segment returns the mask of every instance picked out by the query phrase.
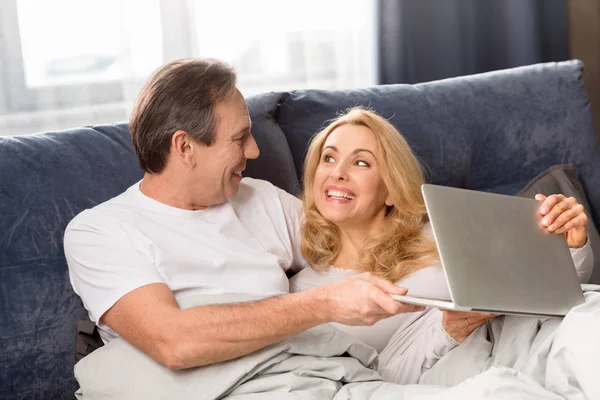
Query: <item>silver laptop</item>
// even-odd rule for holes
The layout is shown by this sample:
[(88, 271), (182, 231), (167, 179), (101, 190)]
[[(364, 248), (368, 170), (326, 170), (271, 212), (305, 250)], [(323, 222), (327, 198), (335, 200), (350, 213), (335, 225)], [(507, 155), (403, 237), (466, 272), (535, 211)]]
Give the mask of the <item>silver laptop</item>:
[(541, 204), (538, 200), (460, 189), (429, 184), (423, 184), (422, 190), (443, 268), (449, 287), (451, 299), (430, 299), (407, 296), (391, 296), (402, 302), (459, 311), (473, 311), (506, 314), (547, 316), (563, 316), (573, 307), (585, 301), (564, 235), (550, 234), (540, 225), (541, 217), (538, 211)]

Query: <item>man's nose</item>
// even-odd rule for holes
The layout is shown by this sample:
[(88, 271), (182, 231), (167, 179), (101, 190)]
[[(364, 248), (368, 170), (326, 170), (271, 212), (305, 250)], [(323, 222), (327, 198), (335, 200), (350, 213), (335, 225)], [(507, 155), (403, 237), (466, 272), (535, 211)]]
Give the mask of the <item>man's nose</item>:
[(244, 153), (245, 158), (248, 159), (257, 159), (260, 154), (260, 152), (257, 144), (253, 136), (251, 134), (246, 142), (246, 145)]

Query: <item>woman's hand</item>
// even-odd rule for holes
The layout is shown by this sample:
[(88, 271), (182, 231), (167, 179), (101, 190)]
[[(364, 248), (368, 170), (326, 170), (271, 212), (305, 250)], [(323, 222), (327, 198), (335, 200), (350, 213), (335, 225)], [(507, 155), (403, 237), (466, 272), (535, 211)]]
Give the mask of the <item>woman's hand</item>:
[(496, 314), (481, 313), (473, 312), (461, 312), (455, 311), (443, 310), (443, 318), (442, 323), (446, 332), (455, 339), (458, 343), (462, 343), (472, 332), (487, 321), (497, 316)]
[(540, 224), (550, 232), (558, 234), (565, 234), (569, 248), (578, 248), (584, 246), (587, 241), (587, 225), (588, 219), (584, 211), (583, 205), (579, 204), (573, 196), (568, 198), (561, 194), (551, 195), (547, 197), (542, 194), (536, 194), (535, 199), (544, 201), (538, 210), (543, 218)]

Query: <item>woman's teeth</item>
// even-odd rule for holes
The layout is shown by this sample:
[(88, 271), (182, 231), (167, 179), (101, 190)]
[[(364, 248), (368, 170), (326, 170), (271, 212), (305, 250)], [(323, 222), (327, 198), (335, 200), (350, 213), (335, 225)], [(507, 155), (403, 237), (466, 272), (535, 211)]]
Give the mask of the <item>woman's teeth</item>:
[(329, 190), (328, 192), (327, 190), (327, 196), (330, 198), (337, 198), (351, 200), (354, 198), (354, 195), (352, 195), (348, 193), (340, 191), (333, 190)]

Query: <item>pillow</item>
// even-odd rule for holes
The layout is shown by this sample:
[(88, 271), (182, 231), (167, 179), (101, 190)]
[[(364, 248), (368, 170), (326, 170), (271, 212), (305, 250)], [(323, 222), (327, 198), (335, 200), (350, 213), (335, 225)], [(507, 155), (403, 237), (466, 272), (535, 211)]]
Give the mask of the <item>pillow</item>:
[(514, 183), (500, 185), (489, 188), (477, 189), (480, 191), (491, 193), (507, 195), (511, 195), (511, 196), (515, 195), (530, 182), (526, 180), (523, 181), (519, 181)]
[(553, 166), (541, 173), (532, 180), (523, 188), (516, 193), (516, 196), (532, 198), (539, 193), (546, 195), (557, 194), (562, 194), (568, 197), (575, 197), (579, 203), (583, 205), (588, 218), (588, 236), (594, 259), (594, 269), (590, 281), (592, 283), (600, 283), (600, 235), (592, 219), (589, 203), (585, 195), (583, 187), (578, 178), (576, 166), (571, 164), (563, 164)]

